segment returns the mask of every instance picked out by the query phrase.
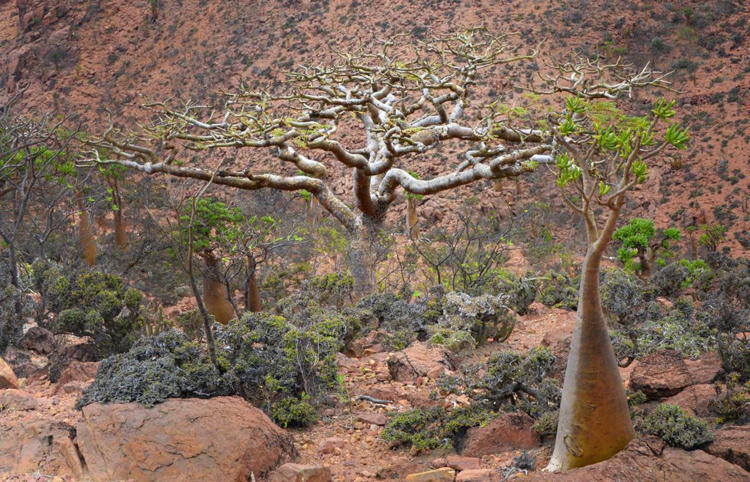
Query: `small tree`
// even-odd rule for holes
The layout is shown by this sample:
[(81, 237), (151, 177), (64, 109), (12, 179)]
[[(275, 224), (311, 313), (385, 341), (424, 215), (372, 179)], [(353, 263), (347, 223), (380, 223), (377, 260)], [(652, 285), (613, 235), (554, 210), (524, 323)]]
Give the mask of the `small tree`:
[[(634, 218), (628, 224), (617, 229), (613, 235), (613, 239), (623, 242), (622, 246), (617, 252), (618, 259), (624, 264), (626, 269), (638, 273), (641, 278), (649, 278), (654, 264), (665, 265), (665, 257), (673, 256), (671, 241), (680, 240), (681, 232), (676, 228), (656, 229), (653, 221), (641, 218)], [(633, 259), (638, 258), (638, 263)]]
[(567, 98), (562, 112), (550, 115), (546, 124), (555, 140), (555, 167), (564, 202), (583, 217), (586, 227), (587, 249), (582, 268), (576, 321), (565, 376), (555, 448), (548, 470), (565, 470), (605, 460), (623, 448), (634, 435), (626, 398), (603, 314), (599, 290), (599, 270), (602, 257), (611, 240), (628, 192), (648, 179), (648, 162), (671, 146), (684, 150), (689, 138), (687, 130), (676, 124), (667, 124), (675, 114), (675, 102), (658, 100), (647, 115), (627, 116), (611, 101), (636, 87), (665, 85), (663, 77), (647, 68), (630, 74), (620, 63), (606, 65), (585, 59), (556, 67), (556, 75), (545, 77), (549, 87), (544, 92), (565, 92), (573, 95)]
[[(375, 54), (362, 50), (341, 54), (337, 63), (318, 67), (304, 67), (288, 75), (287, 92), (275, 95), (243, 89), (229, 97), (218, 118), (210, 108), (191, 104), (175, 110), (160, 102), (149, 106), (159, 114), (152, 126), (127, 137), (110, 128), (95, 145), (109, 149), (119, 158), (109, 161), (150, 174), (161, 173), (207, 181), (212, 178), (214, 184), (246, 190), (271, 189), (308, 192), (346, 228), (351, 237), (350, 266), (359, 296), (374, 289), (374, 256), (371, 247), (389, 209), (398, 198), (398, 189), (413, 195), (430, 195), (481, 180), (514, 177), (533, 170), (535, 161), (552, 148), (536, 132), (516, 126), (506, 111), (497, 110), (495, 103), (472, 102), (480, 73), (493, 66), (514, 64), (532, 58), (535, 52), (521, 53), (508, 45), (509, 35), (494, 35), (481, 28), (439, 38), (431, 42), (417, 44), (410, 55), (400, 55), (394, 48), (395, 40), (386, 41)], [(224, 149), (247, 149), (270, 155), (264, 164), (257, 163), (258, 157), (237, 168), (214, 171), (206, 166), (187, 166), (181, 159), (186, 150), (201, 152)], [(466, 145), (458, 163), (431, 179), (418, 179), (403, 167), (418, 163), (420, 158), (440, 144), (452, 142)], [(350, 171), (352, 206), (333, 187)]]

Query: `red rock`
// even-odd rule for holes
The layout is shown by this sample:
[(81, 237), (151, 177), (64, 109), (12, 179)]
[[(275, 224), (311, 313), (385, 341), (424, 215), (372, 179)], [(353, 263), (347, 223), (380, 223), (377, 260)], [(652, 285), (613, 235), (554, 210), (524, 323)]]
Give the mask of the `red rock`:
[[(0, 479), (6, 480), (5, 475), (10, 474), (53, 474), (66, 480), (84, 480), (84, 470), (72, 439), (74, 432), (73, 427), (53, 419), (36, 419), (8, 429), (0, 428), (2, 435), (0, 439)], [(39, 480), (35, 478), (30, 480)]]
[(381, 413), (366, 412), (362, 412), (357, 414), (357, 419), (361, 421), (366, 423), (381, 426), (385, 426), (388, 420), (387, 416)]
[(710, 412), (709, 407), (710, 403), (716, 399), (718, 394), (715, 386), (711, 384), (701, 384), (688, 387), (677, 394), (665, 400), (662, 402), (678, 406), (697, 416), (706, 417)]
[(424, 472), (410, 474), (406, 476), (405, 480), (412, 482), (453, 482), (455, 478), (455, 472), (452, 468), (446, 467)]
[(707, 448), (707, 452), (750, 471), (750, 426), (746, 425), (744, 426), (728, 426), (714, 431), (715, 439)]
[(51, 355), (55, 350), (55, 338), (52, 332), (44, 328), (37, 326), (29, 328), (19, 341), (18, 346), (22, 348), (30, 350), (43, 355)]
[(465, 470), (460, 472), (456, 477), (455, 482), (498, 482), (502, 480), (502, 478), (498, 472), (490, 469), (475, 469), (471, 470)]
[(295, 454), (291, 437), (273, 423), (264, 413), (238, 397), (218, 397), (209, 399), (172, 399), (149, 409), (135, 403), (102, 405), (94, 403), (83, 408), (82, 419), (77, 426), (77, 441), (92, 478), (96, 480), (184, 480), (188, 473), (191, 480), (248, 480), (252, 474), (261, 479), (287, 457)]
[(305, 465), (288, 463), (281, 466), (270, 475), (269, 482), (328, 482), (332, 480), (331, 472), (329, 468), (316, 465)]
[(665, 350), (648, 355), (642, 359), (633, 370), (630, 377), (630, 388), (634, 391), (641, 391), (650, 399), (657, 399), (674, 395), (686, 387), (692, 384), (692, 378), (683, 359), (677, 351)]
[(503, 452), (512, 449), (527, 449), (535, 447), (540, 444), (539, 436), (532, 430), (533, 420), (528, 415), (521, 413), (506, 413), (493, 420), (483, 427), (475, 427), (468, 430), (461, 452), (464, 455), (475, 457)]
[(608, 460), (564, 473), (550, 473), (538, 472), (532, 473), (523, 481), (564, 481), (609, 482), (613, 481), (624, 482), (684, 482), (707, 481), (737, 482), (750, 480), (750, 473), (740, 467), (700, 450), (688, 451), (670, 447), (662, 450), (663, 444), (655, 443), (648, 439), (635, 439), (623, 450)]
[(7, 362), (0, 357), (0, 389), (17, 389), (19, 386), (18, 380), (13, 370)]
[(17, 348), (12, 346), (7, 348), (3, 356), (5, 360), (12, 368), (16, 376), (22, 378), (27, 378), (27, 383), (31, 377), (45, 378), (47, 374), (46, 368), (49, 363), (49, 359), (46, 356), (40, 355), (33, 351)]
[(329, 454), (334, 453), (339, 450), (346, 446), (348, 443), (346, 439), (336, 437), (332, 437), (322, 440), (319, 446), (319, 452), (323, 454)]
[(419, 378), (429, 374), (433, 379), (443, 373), (452, 373), (453, 367), (448, 350), (442, 347), (432, 346), (423, 342), (416, 342), (405, 349), (390, 355), (387, 360), (388, 368), (392, 379), (398, 381), (413, 382)]
[(722, 362), (721, 358), (718, 352), (709, 352), (702, 355), (698, 359), (694, 360), (686, 359), (685, 362), (691, 381), (691, 385), (712, 383), (715, 380), (723, 373)]
[(61, 373), (57, 381), (58, 385), (64, 385), (70, 382), (91, 382), (95, 377), (99, 366), (99, 362), (88, 362), (72, 361)]
[(39, 405), (37, 398), (30, 394), (24, 391), (16, 389), (7, 389), (0, 391), (0, 412), (8, 410), (19, 410), (24, 411), (35, 410)]
[(341, 353), (336, 353), (336, 362), (338, 367), (343, 370), (349, 371), (353, 371), (359, 369), (359, 363), (356, 359), (350, 358), (345, 355)]

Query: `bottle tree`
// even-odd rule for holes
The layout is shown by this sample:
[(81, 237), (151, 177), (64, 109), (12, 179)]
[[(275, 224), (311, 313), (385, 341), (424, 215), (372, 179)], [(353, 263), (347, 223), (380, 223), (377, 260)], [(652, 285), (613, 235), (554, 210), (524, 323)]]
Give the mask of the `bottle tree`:
[(617, 257), (624, 265), (626, 270), (637, 273), (641, 278), (650, 278), (654, 264), (665, 265), (665, 259), (674, 256), (671, 242), (679, 240), (681, 236), (679, 229), (672, 227), (656, 230), (653, 220), (641, 218), (633, 218), (629, 223), (617, 229), (612, 236), (623, 244), (617, 251)]
[(587, 248), (582, 266), (577, 315), (565, 376), (555, 446), (548, 470), (565, 470), (590, 464), (607, 459), (626, 446), (634, 435), (625, 393), (602, 310), (599, 281), (601, 259), (613, 236), (628, 193), (647, 181), (650, 163), (669, 148), (685, 149), (689, 138), (687, 129), (671, 121), (675, 114), (675, 102), (659, 99), (645, 115), (628, 115), (616, 105), (615, 99), (637, 87), (665, 85), (664, 77), (646, 69), (629, 75), (620, 63), (608, 65), (583, 60), (558, 67), (555, 76), (546, 76), (547, 89), (536, 91), (547, 93), (564, 92), (570, 94), (560, 112), (549, 115), (545, 126), (554, 140), (556, 181), (565, 203), (585, 220)]

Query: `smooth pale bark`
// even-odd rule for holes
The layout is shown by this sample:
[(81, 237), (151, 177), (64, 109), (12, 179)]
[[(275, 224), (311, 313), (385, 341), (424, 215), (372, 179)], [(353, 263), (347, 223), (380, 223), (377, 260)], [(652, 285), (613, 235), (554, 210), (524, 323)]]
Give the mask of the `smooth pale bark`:
[(235, 317), (234, 310), (229, 300), (229, 294), (225, 285), (222, 281), (219, 265), (220, 259), (212, 254), (203, 255), (207, 270), (203, 283), (203, 296), (206, 308), (211, 315), (213, 315), (216, 321), (222, 324), (226, 324)]
[(376, 263), (375, 242), (376, 234), (379, 224), (363, 216), (364, 220), (351, 237), (349, 253), (349, 263), (351, 274), (354, 280), (354, 297), (358, 299), (374, 292), (375, 284), (375, 267)]
[(558, 426), (554, 451), (547, 470), (552, 471), (566, 470), (595, 463), (609, 458), (625, 447), (635, 435), (631, 420), (624, 388), (602, 311), (599, 288), (599, 269), (603, 250), (600, 243), (595, 243), (588, 251), (583, 265), (577, 316), (565, 374)]

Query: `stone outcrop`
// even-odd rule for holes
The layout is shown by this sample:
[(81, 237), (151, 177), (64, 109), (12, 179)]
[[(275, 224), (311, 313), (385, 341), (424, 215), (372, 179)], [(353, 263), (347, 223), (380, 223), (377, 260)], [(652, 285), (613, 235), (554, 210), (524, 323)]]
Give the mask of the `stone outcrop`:
[(746, 470), (750, 471), (750, 426), (728, 426), (715, 431), (715, 440), (706, 449), (707, 452), (742, 467)]
[(426, 376), (432, 378), (436, 378), (442, 373), (451, 373), (454, 368), (453, 363), (451, 362), (448, 350), (442, 347), (432, 346), (424, 342), (415, 342), (410, 346), (403, 350), (392, 354), (387, 361), (389, 372), (393, 380), (407, 382), (415, 381), (417, 378)]
[(721, 359), (715, 352), (706, 353), (697, 360), (683, 360), (678, 352), (671, 350), (665, 350), (651, 354), (642, 359), (634, 369), (630, 377), (630, 388), (634, 391), (641, 391), (650, 399), (654, 400), (675, 395), (685, 388), (692, 385), (707, 384), (715, 380), (722, 372)]
[(171, 399), (152, 408), (146, 408), (136, 403), (103, 405), (94, 403), (83, 408), (82, 420), (77, 425), (77, 442), (92, 479), (99, 481), (127, 479), (135, 481), (158, 480), (183, 480), (188, 473), (191, 480), (245, 481), (251, 479), (251, 474), (260, 479), (295, 452), (290, 436), (274, 424), (264, 413), (238, 397), (218, 397), (209, 399)]
[(19, 387), (18, 380), (13, 370), (10, 365), (0, 358), (0, 389), (15, 389)]
[(537, 446), (541, 443), (539, 437), (532, 429), (533, 421), (529, 416), (523, 413), (506, 413), (491, 421), (485, 426), (475, 427), (468, 430), (460, 452), (466, 456), (477, 457), (499, 453), (514, 449), (529, 449)]

